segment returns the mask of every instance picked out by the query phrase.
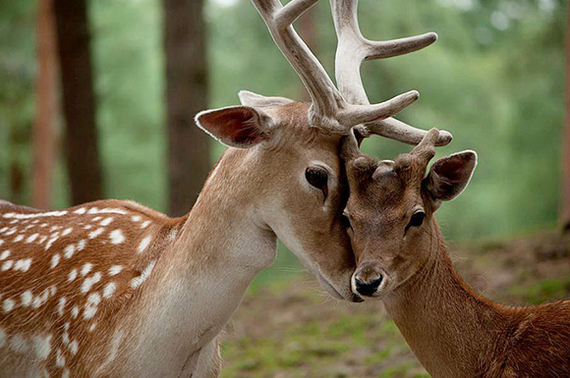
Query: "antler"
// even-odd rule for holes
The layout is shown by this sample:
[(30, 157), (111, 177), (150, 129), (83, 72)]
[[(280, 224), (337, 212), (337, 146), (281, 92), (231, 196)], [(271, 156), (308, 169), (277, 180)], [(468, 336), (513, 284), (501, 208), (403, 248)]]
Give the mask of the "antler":
[[(387, 58), (405, 54), (419, 50), (432, 44), (437, 40), (437, 34), (432, 32), (412, 37), (380, 42), (367, 40), (361, 33), (357, 18), (357, 8), (358, 0), (330, 0), (338, 42), (335, 60), (335, 76), (340, 91), (346, 100), (351, 104), (368, 105), (369, 101), (362, 82), (360, 72), (361, 63), (365, 60), (369, 60)], [(392, 118), (378, 119), (358, 126), (358, 131), (364, 138), (372, 134), (376, 134), (410, 144), (418, 144), (425, 135), (426, 131), (418, 129)], [(437, 145), (447, 145), (452, 139), (451, 134), (445, 131), (440, 131)]]
[(281, 51), (299, 75), (310, 95), (312, 102), (309, 118), (311, 125), (327, 129), (330, 131), (345, 134), (350, 127), (360, 124), (387, 118), (397, 113), (416, 100), (419, 96), (418, 91), (411, 91), (395, 97), (385, 102), (372, 105), (368, 102), (364, 103), (360, 102), (351, 103), (347, 102), (336, 88), (320, 63), (292, 27), (292, 23), (303, 13), (315, 4), (319, 0), (292, 0), (284, 6), (277, 0), (251, 0), (254, 4), (267, 26), (273, 39)]

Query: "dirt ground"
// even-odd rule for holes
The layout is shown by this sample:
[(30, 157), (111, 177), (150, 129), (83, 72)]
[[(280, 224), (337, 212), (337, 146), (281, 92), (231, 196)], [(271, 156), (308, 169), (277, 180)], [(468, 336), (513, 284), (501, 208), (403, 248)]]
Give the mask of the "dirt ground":
[[(289, 278), (272, 281), (265, 278), (262, 284), (254, 285), (228, 326), (222, 349), (224, 361), (223, 377), (424, 377), (428, 375), (414, 357), (395, 325), (386, 315), (380, 302), (368, 301), (362, 304), (350, 304), (330, 299), (309, 275), (298, 273)], [(557, 232), (547, 232), (509, 241), (488, 242), (475, 245), (449, 245), (457, 269), (471, 286), (489, 298), (509, 304), (538, 303), (570, 296), (570, 234), (562, 235)]]

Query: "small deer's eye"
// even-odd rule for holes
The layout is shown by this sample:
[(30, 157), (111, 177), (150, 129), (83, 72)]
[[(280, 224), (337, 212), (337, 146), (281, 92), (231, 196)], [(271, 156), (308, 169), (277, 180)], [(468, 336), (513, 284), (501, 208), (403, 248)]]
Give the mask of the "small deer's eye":
[(405, 234), (409, 228), (412, 227), (419, 227), (423, 224), (425, 217), (425, 213), (422, 211), (416, 211), (412, 216), (408, 224), (405, 229)]
[(328, 175), (327, 171), (323, 168), (319, 167), (307, 167), (305, 174), (306, 179), (310, 185), (323, 191), (326, 198), (328, 192), (327, 187), (328, 179)]

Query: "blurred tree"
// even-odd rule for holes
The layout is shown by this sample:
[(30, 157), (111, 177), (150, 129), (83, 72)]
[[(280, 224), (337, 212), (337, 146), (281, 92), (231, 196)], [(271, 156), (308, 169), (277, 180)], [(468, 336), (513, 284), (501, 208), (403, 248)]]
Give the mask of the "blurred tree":
[(86, 0), (54, 0), (54, 11), (56, 22), (56, 29), (63, 97), (63, 110), (66, 125), (65, 146), (66, 160), (71, 192), (71, 203), (74, 205), (95, 200), (102, 198), (102, 175), (98, 147), (99, 143), (95, 116), (96, 106), (93, 85), (89, 27), (88, 22)]
[(38, 67), (36, 83), (36, 110), (33, 134), (33, 154), (32, 181), (32, 206), (42, 209), (47, 209), (51, 207), (52, 173), (55, 161), (55, 137), (54, 132), (57, 94), (56, 87), (56, 59), (55, 28), (51, 0), (39, 0), (37, 14), (37, 45)]
[[(318, 54), (317, 35), (317, 19), (316, 15), (317, 11), (317, 6), (313, 6), (312, 8), (303, 13), (303, 15), (299, 18), (298, 23), (298, 32), (303, 40), (314, 54)], [(299, 80), (299, 97), (294, 100), (308, 102), (311, 100), (309, 95), (302, 82)]]
[(169, 162), (169, 211), (171, 215), (181, 215), (189, 211), (195, 201), (209, 170), (209, 137), (194, 125), (194, 115), (208, 106), (208, 71), (206, 55), (206, 26), (203, 19), (203, 0), (164, 0), (164, 43), (166, 55), (166, 81), (167, 117), (169, 140)]
[(563, 229), (570, 230), (570, 6), (567, 5), (567, 18), (566, 35), (565, 50), (566, 60), (565, 79), (566, 101), (566, 115), (563, 142), (563, 166), (562, 189), (562, 197), (561, 222)]

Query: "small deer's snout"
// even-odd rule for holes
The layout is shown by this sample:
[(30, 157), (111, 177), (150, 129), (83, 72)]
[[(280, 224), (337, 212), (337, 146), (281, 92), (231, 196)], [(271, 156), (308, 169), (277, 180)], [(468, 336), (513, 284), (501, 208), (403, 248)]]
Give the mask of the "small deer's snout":
[(373, 296), (376, 292), (381, 284), (383, 279), (383, 275), (379, 275), (374, 278), (366, 280), (362, 280), (357, 275), (355, 278), (355, 286), (356, 290), (360, 295), (367, 296)]

